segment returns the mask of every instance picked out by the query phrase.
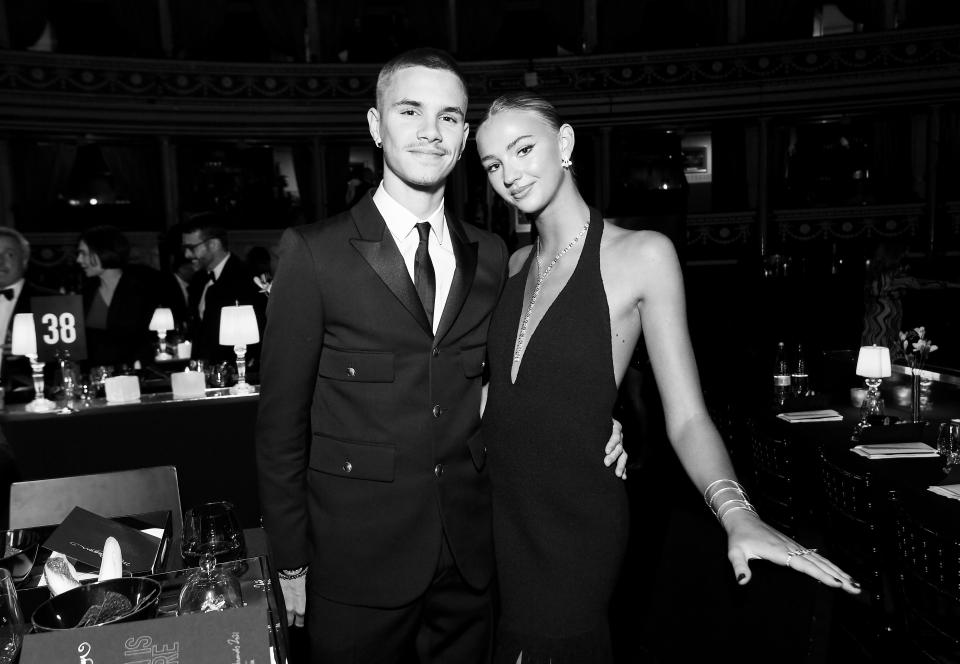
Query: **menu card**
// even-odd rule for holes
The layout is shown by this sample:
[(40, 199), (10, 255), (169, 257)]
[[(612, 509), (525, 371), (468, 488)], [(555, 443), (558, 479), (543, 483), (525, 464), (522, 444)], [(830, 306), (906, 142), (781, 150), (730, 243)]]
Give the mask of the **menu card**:
[(843, 421), (842, 415), (835, 410), (829, 409), (823, 410), (814, 410), (779, 413), (777, 417), (791, 423), (823, 422), (832, 421)]
[(868, 445), (859, 445), (851, 449), (852, 452), (871, 459), (918, 458), (939, 457), (938, 451), (930, 446), (921, 442), (906, 442), (902, 443), (895, 443)]
[(52, 662), (80, 662), (86, 664), (131, 664), (143, 662), (220, 662), (232, 664), (266, 664), (270, 661), (269, 622), (265, 606), (261, 604), (236, 608), (225, 611), (170, 617), (93, 627), (24, 635), (20, 664), (48, 664)]
[(960, 500), (960, 484), (952, 484), (950, 485), (933, 485), (928, 487), (928, 490), (944, 497)]
[(120, 546), (124, 574), (149, 574), (155, 571), (163, 556), (162, 539), (144, 533), (137, 529), (99, 515), (79, 507), (75, 507), (47, 539), (43, 544), (44, 548), (62, 553), (71, 559), (96, 571), (100, 569), (104, 541), (110, 536), (116, 538)]

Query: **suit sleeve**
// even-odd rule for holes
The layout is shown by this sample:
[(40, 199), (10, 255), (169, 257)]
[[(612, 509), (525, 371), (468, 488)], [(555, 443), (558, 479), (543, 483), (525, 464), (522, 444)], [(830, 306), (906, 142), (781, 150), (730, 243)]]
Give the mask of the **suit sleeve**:
[(319, 267), (301, 232), (296, 229), (288, 229), (281, 239), (279, 264), (269, 298), (261, 361), (261, 384), (256, 436), (256, 451), (263, 525), (270, 539), (277, 568), (292, 568), (308, 564), (310, 559), (308, 499), (306, 482), (311, 436), (311, 408), (323, 338), (323, 311), (319, 285)]

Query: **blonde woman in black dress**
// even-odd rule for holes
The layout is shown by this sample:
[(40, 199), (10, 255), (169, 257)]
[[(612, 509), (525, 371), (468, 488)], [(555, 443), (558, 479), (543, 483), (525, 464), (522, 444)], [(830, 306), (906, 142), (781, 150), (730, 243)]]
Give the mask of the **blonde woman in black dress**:
[[(606, 612), (627, 543), (627, 503), (623, 485), (590, 454), (606, 441), (616, 393), (642, 331), (662, 397), (669, 439), (688, 475), (720, 520), (728, 538), (728, 556), (739, 584), (750, 581), (749, 560), (760, 558), (791, 567), (826, 584), (855, 594), (860, 588), (840, 568), (760, 521), (736, 480), (731, 462), (703, 403), (687, 327), (680, 268), (671, 241), (657, 232), (624, 230), (607, 223), (581, 197), (570, 169), (576, 135), (547, 101), (522, 92), (495, 100), (477, 133), (478, 150), (492, 186), (502, 198), (528, 215), (537, 225), (538, 242), (515, 253), (509, 262), (510, 278), (491, 322), (488, 340), (490, 383), (483, 419), (493, 493), (494, 537), (501, 606), (495, 661), (510, 664), (555, 664), (612, 661)], [(669, 498), (650, 495), (652, 510)]]

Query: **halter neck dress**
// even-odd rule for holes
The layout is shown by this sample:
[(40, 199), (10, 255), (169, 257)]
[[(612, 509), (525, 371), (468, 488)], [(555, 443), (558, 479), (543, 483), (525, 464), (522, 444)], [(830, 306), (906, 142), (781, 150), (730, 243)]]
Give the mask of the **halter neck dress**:
[(511, 366), (520, 318), (525, 313), (524, 290), (534, 251), (521, 271), (509, 279), (491, 321), (488, 337), (490, 384), (483, 426), (492, 486), (494, 539), (501, 608), (494, 662), (514, 664), (521, 651), (523, 664), (612, 663), (607, 612), (628, 539), (628, 507), (624, 484), (603, 461), (617, 389), (613, 368), (609, 311), (600, 271), (599, 252), (604, 220), (593, 209), (576, 269), (527, 341), (515, 384), (511, 380)]

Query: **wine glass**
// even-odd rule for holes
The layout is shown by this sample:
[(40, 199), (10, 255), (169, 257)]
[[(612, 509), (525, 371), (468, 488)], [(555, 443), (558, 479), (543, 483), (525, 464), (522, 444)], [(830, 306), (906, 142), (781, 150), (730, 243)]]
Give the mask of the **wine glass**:
[[(246, 556), (244, 536), (232, 504), (224, 501), (206, 503), (189, 508), (184, 515), (181, 551), (184, 562), (187, 567), (197, 567), (204, 552), (213, 555), (219, 563), (234, 561), (242, 561)], [(235, 569), (242, 566), (241, 562)]]
[(937, 441), (937, 450), (941, 457), (945, 459), (947, 470), (960, 463), (960, 420), (953, 420), (940, 424)]
[(16, 661), (22, 643), (24, 632), (24, 622), (13, 579), (10, 571), (4, 568), (0, 568), (0, 664), (9, 664)]

